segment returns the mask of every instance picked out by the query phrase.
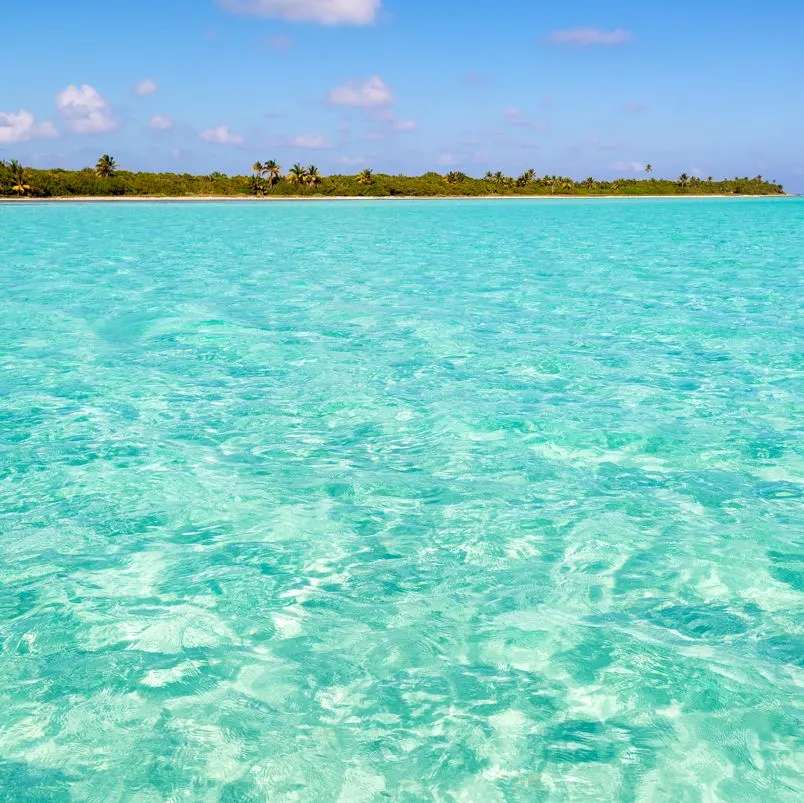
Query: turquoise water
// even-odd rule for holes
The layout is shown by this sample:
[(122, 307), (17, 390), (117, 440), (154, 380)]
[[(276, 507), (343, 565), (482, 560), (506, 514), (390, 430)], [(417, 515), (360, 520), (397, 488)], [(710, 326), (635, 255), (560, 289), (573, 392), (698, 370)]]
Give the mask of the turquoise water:
[(804, 201), (782, 199), (43, 205), (0, 205), (0, 799), (47, 801), (674, 801), (799, 801), (804, 799), (804, 375), (802, 308)]

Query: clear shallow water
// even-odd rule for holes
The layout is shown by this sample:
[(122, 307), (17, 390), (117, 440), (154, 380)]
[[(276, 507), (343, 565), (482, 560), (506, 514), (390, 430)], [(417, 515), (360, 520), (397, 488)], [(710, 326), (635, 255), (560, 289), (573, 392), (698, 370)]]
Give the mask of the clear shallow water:
[(7, 800), (402, 801), (794, 801), (804, 797), (804, 468), (801, 276), (804, 257), (804, 202), (794, 200), (569, 201), (0, 206), (0, 727), (0, 798)]

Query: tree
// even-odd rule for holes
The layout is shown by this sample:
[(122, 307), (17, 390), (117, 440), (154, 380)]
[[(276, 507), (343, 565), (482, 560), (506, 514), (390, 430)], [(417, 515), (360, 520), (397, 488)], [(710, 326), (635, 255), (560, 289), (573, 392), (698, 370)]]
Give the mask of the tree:
[(267, 160), (262, 166), (262, 172), (267, 175), (269, 185), (273, 186), (281, 180), (282, 174), (280, 165), (274, 160)]
[(650, 175), (652, 173), (653, 169), (652, 165), (649, 163), (645, 165), (645, 170), (646, 174)]
[(445, 175), (444, 180), (449, 184), (456, 184), (464, 182), (467, 178), (466, 174), (460, 171), (450, 171)]
[(16, 160), (12, 160), (8, 165), (8, 169), (11, 176), (12, 187), (11, 188), (13, 192), (21, 196), (31, 189), (28, 183), (25, 168)]
[(252, 166), (252, 171), (259, 176), (263, 175), (264, 170), (264, 166), (260, 161), (256, 161)]
[(363, 185), (367, 185), (373, 183), (373, 172), (370, 168), (366, 168), (358, 173), (357, 178), (357, 182)]
[(306, 169), (298, 163), (295, 163), (292, 168), (288, 171), (287, 178), (288, 181), (295, 184), (300, 184), (304, 183), (307, 173)]
[(681, 186), (686, 186), (689, 182), (689, 177), (686, 173), (682, 173), (679, 177), (678, 182)]
[(96, 165), (95, 170), (98, 176), (105, 177), (109, 177), (113, 176), (117, 168), (117, 165), (114, 159), (108, 154), (105, 154), (101, 156)]
[(484, 176), (484, 180), (490, 182), (494, 180), (494, 175), (491, 171), (487, 171)]
[(316, 187), (321, 183), (322, 179), (321, 173), (315, 165), (309, 165), (306, 170), (305, 183), (311, 187)]

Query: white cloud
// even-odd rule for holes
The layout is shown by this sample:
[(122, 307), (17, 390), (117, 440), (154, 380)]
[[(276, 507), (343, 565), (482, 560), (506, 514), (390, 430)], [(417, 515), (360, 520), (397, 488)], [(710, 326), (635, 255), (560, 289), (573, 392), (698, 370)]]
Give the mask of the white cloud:
[(368, 141), (377, 141), (385, 139), (388, 135), (384, 132), (380, 131), (369, 131), (364, 134), (364, 139)]
[(158, 86), (154, 80), (147, 78), (138, 83), (135, 89), (136, 93), (141, 96), (150, 96), (158, 90)]
[(59, 135), (51, 121), (36, 123), (35, 117), (29, 112), (23, 109), (17, 113), (9, 112), (0, 112), (0, 144), (7, 144), (21, 142), (39, 138), (51, 138)]
[(326, 25), (350, 24), (355, 25), (369, 25), (374, 23), (381, 4), (380, 0), (219, 0), (219, 4), (225, 9), (238, 14), (263, 16), (284, 19), (297, 22), (315, 22)]
[(220, 126), (202, 131), (199, 135), (199, 138), (205, 141), (219, 144), (230, 145), (238, 145), (242, 144), (246, 141), (243, 136), (233, 133), (228, 125), (220, 125)]
[(172, 129), (173, 125), (172, 119), (166, 116), (160, 115), (156, 115), (151, 118), (149, 122), (149, 126), (151, 129), (164, 131)]
[(66, 87), (57, 97), (57, 109), (72, 131), (83, 134), (109, 133), (117, 128), (117, 121), (113, 118), (110, 103), (91, 85), (84, 84), (79, 87), (72, 84)]
[(392, 127), (395, 131), (402, 132), (412, 132), (416, 130), (417, 126), (415, 122), (411, 120), (396, 120), (392, 123)]
[(346, 165), (361, 165), (365, 161), (363, 157), (354, 157), (342, 156), (339, 160), (340, 163)]
[(331, 146), (328, 140), (325, 136), (320, 134), (311, 135), (300, 135), (293, 137), (288, 141), (290, 145), (298, 148), (318, 150), (330, 148)]
[(553, 43), (562, 44), (583, 48), (594, 45), (615, 46), (627, 43), (632, 39), (631, 32), (621, 28), (606, 30), (596, 28), (587, 27), (554, 31), (549, 38)]
[(614, 165), (614, 169), (622, 172), (641, 173), (645, 171), (645, 166), (643, 163), (634, 161), (629, 162), (617, 161)]
[(332, 89), (328, 97), (329, 103), (333, 105), (373, 108), (394, 104), (394, 97), (391, 90), (380, 77), (374, 76), (362, 82), (348, 82)]
[(446, 166), (453, 165), (457, 164), (459, 160), (453, 153), (446, 152), (441, 154), (438, 160), (438, 164)]

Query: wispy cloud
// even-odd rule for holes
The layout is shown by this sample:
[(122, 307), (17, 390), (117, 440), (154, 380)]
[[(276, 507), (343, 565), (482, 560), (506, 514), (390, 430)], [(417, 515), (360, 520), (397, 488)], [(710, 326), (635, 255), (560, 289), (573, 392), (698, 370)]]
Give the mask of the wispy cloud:
[(161, 115), (155, 115), (149, 121), (149, 126), (151, 129), (163, 131), (169, 130), (173, 128), (173, 122), (171, 118)]
[(218, 0), (219, 4), (228, 11), (239, 14), (278, 18), (296, 22), (314, 22), (325, 25), (370, 25), (375, 22), (381, 5), (380, 0)]
[(514, 125), (522, 125), (526, 124), (523, 114), (518, 108), (508, 108), (503, 110), (503, 116), (508, 123)]
[(412, 120), (394, 120), (391, 124), (391, 126), (394, 131), (406, 133), (416, 131), (418, 125)]
[(241, 135), (233, 133), (231, 129), (228, 125), (221, 125), (202, 131), (199, 135), (199, 139), (209, 142), (225, 145), (241, 145), (245, 143), (245, 138)]
[(391, 105), (396, 101), (390, 88), (379, 76), (373, 76), (363, 81), (344, 83), (332, 89), (328, 96), (328, 102), (335, 106), (346, 106), (366, 108), (376, 108)]
[(332, 147), (327, 137), (321, 134), (303, 134), (292, 137), (288, 140), (288, 144), (294, 147), (306, 149), (321, 150)]
[(641, 173), (645, 171), (645, 166), (643, 163), (635, 161), (617, 161), (613, 166), (614, 169), (618, 171), (632, 173)]
[(608, 46), (616, 46), (624, 44), (632, 40), (632, 35), (630, 31), (620, 28), (609, 30), (590, 27), (583, 27), (572, 29), (553, 31), (548, 38), (552, 43), (581, 48), (597, 45)]
[(378, 121), (382, 121), (387, 127), (387, 131), (394, 132), (409, 133), (417, 130), (417, 125), (415, 121), (408, 119), (398, 119), (391, 109), (387, 108), (381, 108), (374, 111), (374, 116)]
[(37, 122), (33, 114), (23, 109), (16, 113), (11, 112), (5, 113), (0, 111), (0, 144), (8, 144), (22, 142), (40, 138), (53, 138), (59, 134), (52, 122), (48, 121), (41, 123)]
[(153, 94), (159, 89), (157, 84), (152, 78), (146, 78), (138, 83), (135, 88), (136, 94), (140, 96), (148, 96)]
[(105, 133), (115, 130), (118, 125), (112, 114), (111, 105), (92, 85), (84, 84), (79, 87), (71, 84), (66, 87), (57, 97), (56, 104), (60, 115), (72, 131), (83, 134), (94, 134)]
[(457, 164), (459, 161), (458, 157), (454, 154), (450, 152), (445, 152), (440, 155), (438, 159), (438, 164), (444, 166), (449, 166)]
[(365, 161), (363, 157), (359, 157), (341, 156), (339, 160), (340, 163), (345, 165), (354, 166), (364, 164)]
[(542, 131), (547, 128), (547, 124), (537, 121), (532, 121), (526, 118), (521, 110), (517, 108), (508, 108), (503, 110), (503, 116), (506, 122), (510, 125), (530, 128), (536, 131)]

